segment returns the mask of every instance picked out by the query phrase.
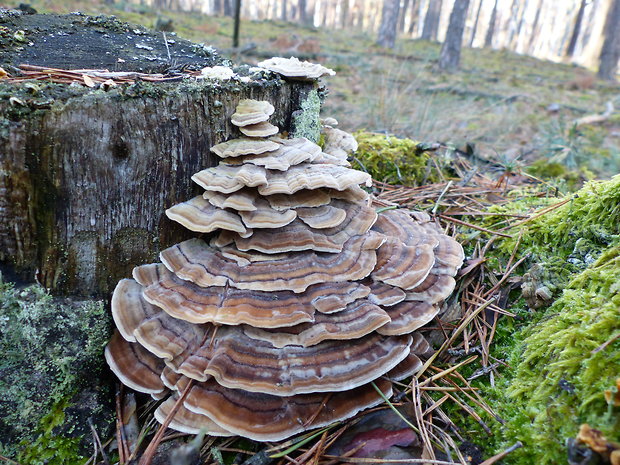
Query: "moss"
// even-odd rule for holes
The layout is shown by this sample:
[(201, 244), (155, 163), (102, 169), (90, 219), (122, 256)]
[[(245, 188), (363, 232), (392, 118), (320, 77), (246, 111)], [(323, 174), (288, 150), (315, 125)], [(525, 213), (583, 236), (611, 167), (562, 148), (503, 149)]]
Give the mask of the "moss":
[(356, 153), (353, 168), (364, 170), (371, 174), (373, 178), (379, 181), (395, 184), (416, 185), (438, 181), (435, 169), (430, 169), (430, 155), (419, 142), (409, 139), (383, 135), (358, 130), (354, 135), (358, 142), (359, 147)]
[(77, 451), (76, 447), (89, 443), (91, 435), (87, 420), (91, 417), (103, 436), (111, 418), (110, 393), (103, 374), (103, 349), (110, 335), (110, 321), (102, 301), (77, 301), (53, 298), (43, 288), (35, 285), (18, 290), (12, 284), (0, 283), (0, 351), (3, 355), (0, 362), (0, 454), (12, 456), (24, 445), (31, 444), (23, 453), (29, 459), (22, 463), (39, 463), (34, 457), (36, 451), (41, 452), (40, 463), (76, 463), (69, 460), (65, 462), (45, 461), (54, 457), (53, 450)]
[(581, 423), (587, 423), (600, 430), (612, 440), (620, 440), (620, 415), (618, 409), (606, 404), (603, 391), (613, 386), (620, 368), (620, 340), (604, 345), (617, 336), (620, 325), (620, 287), (618, 280), (620, 269), (620, 245), (607, 249), (596, 262), (575, 277), (543, 317), (511, 336), (517, 341), (509, 355), (508, 363), (512, 368), (506, 373), (494, 392), (495, 400), (492, 405), (508, 421), (499, 433), (503, 439), (498, 449), (502, 449), (520, 439), (526, 447), (511, 454), (505, 462), (517, 464), (553, 464), (566, 462), (565, 442), (567, 438), (575, 436)]
[(300, 104), (300, 110), (295, 111), (292, 116), (291, 131), (293, 137), (304, 137), (316, 143), (320, 140), (321, 126), (319, 116), (321, 105), (321, 100), (317, 89), (314, 89), (309, 92), (307, 97)]

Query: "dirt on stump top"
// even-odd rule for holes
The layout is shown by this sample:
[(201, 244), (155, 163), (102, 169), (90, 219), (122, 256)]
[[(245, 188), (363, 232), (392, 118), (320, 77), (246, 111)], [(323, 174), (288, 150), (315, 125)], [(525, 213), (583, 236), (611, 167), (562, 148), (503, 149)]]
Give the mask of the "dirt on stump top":
[(143, 27), (122, 22), (113, 16), (88, 16), (81, 13), (73, 13), (65, 15), (25, 14), (18, 10), (0, 9), (0, 66), (8, 71), (22, 64), (26, 64), (65, 69), (107, 69), (111, 71), (133, 71), (145, 73), (162, 73), (185, 68), (198, 69), (223, 63), (222, 59), (212, 47), (193, 43), (178, 37), (173, 33), (165, 34), (149, 30)]

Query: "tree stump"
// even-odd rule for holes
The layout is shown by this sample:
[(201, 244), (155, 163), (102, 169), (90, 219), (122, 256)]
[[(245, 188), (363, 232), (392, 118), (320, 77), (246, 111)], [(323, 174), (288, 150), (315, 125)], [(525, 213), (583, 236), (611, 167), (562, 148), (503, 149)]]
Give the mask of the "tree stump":
[[(251, 79), (200, 80), (180, 74), (176, 83), (140, 82), (107, 89), (36, 81), (15, 82), (0, 79), (0, 261), (0, 269), (26, 280), (36, 279), (47, 288), (62, 295), (107, 296), (118, 280), (129, 275), (136, 264), (154, 261), (160, 250), (187, 237), (185, 230), (165, 217), (164, 209), (198, 194), (199, 188), (190, 181), (191, 174), (215, 164), (215, 156), (208, 150), (215, 144), (240, 134), (229, 121), (240, 98), (269, 100), (277, 110), (270, 120), (284, 131), (291, 131), (293, 113), (318, 123), (318, 104), (308, 104), (318, 101), (316, 84), (282, 80), (267, 73)], [(22, 30), (27, 44), (10, 42), (11, 50), (0, 55), (0, 66), (15, 76), (16, 66), (25, 63), (66, 69), (85, 68), (107, 68), (122, 71), (138, 70), (149, 73), (168, 70), (170, 63), (192, 63), (196, 69), (220, 63), (222, 59), (201, 47), (201, 53), (190, 52), (190, 44), (177, 38), (165, 49), (163, 36), (114, 21), (75, 15), (55, 16), (33, 15), (0, 18), (13, 35)], [(71, 48), (61, 54), (45, 54), (45, 47), (57, 48), (68, 27), (73, 48), (79, 51), (71, 62)], [(85, 46), (101, 47), (92, 38), (94, 34), (116, 47), (102, 54), (98, 48), (89, 54)], [(145, 50), (151, 55), (149, 59), (133, 60)], [(127, 43), (129, 35), (135, 43)]]

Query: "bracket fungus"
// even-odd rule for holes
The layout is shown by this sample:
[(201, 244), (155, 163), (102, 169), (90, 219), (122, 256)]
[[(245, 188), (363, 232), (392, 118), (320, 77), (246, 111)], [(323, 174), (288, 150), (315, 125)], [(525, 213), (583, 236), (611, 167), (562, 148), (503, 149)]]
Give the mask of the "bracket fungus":
[[(204, 428), (213, 436), (241, 435), (257, 441), (273, 441), (348, 418), (383, 401), (375, 386), (386, 396), (391, 395), (391, 381), (414, 375), (431, 349), (419, 329), (432, 320), (455, 287), (454, 276), (464, 260), (462, 246), (442, 232), (427, 215), (397, 210), (378, 213), (371, 206), (371, 196), (359, 186), (372, 182), (367, 174), (346, 167), (346, 152), (356, 145), (346, 135), (333, 131), (330, 155), (309, 140), (272, 137), (278, 129), (267, 121), (274, 110), (269, 102), (242, 100), (231, 120), (245, 136), (218, 144), (210, 149), (222, 159), (218, 166), (198, 172), (191, 178), (205, 190), (204, 194), (168, 208), (167, 217), (194, 231), (213, 234), (184, 241), (160, 252), (160, 262), (135, 267), (132, 278), (119, 281), (112, 298), (112, 313), (118, 330), (106, 348), (106, 359), (123, 384), (163, 401), (155, 412), (155, 419), (181, 432), (196, 433)], [(293, 60), (273, 59), (260, 65), (289, 77), (315, 79), (330, 70)]]

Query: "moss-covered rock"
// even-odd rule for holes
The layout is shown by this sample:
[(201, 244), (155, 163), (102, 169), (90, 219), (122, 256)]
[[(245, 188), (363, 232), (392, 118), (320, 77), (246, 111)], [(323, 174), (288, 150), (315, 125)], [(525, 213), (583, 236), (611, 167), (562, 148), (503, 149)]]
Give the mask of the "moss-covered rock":
[(438, 181), (437, 171), (430, 163), (431, 155), (420, 142), (409, 139), (361, 131), (357, 131), (354, 135), (359, 145), (358, 149), (355, 154), (353, 168), (367, 171), (375, 179), (382, 182), (393, 184), (401, 184), (415, 186)]
[(89, 444), (92, 436), (87, 419), (91, 418), (100, 435), (105, 436), (113, 414), (109, 385), (104, 372), (103, 349), (110, 335), (110, 318), (102, 301), (77, 301), (52, 297), (42, 287), (35, 285), (19, 289), (0, 280), (0, 380), (0, 454), (17, 458), (21, 464), (51, 464), (78, 463), (85, 445)]

